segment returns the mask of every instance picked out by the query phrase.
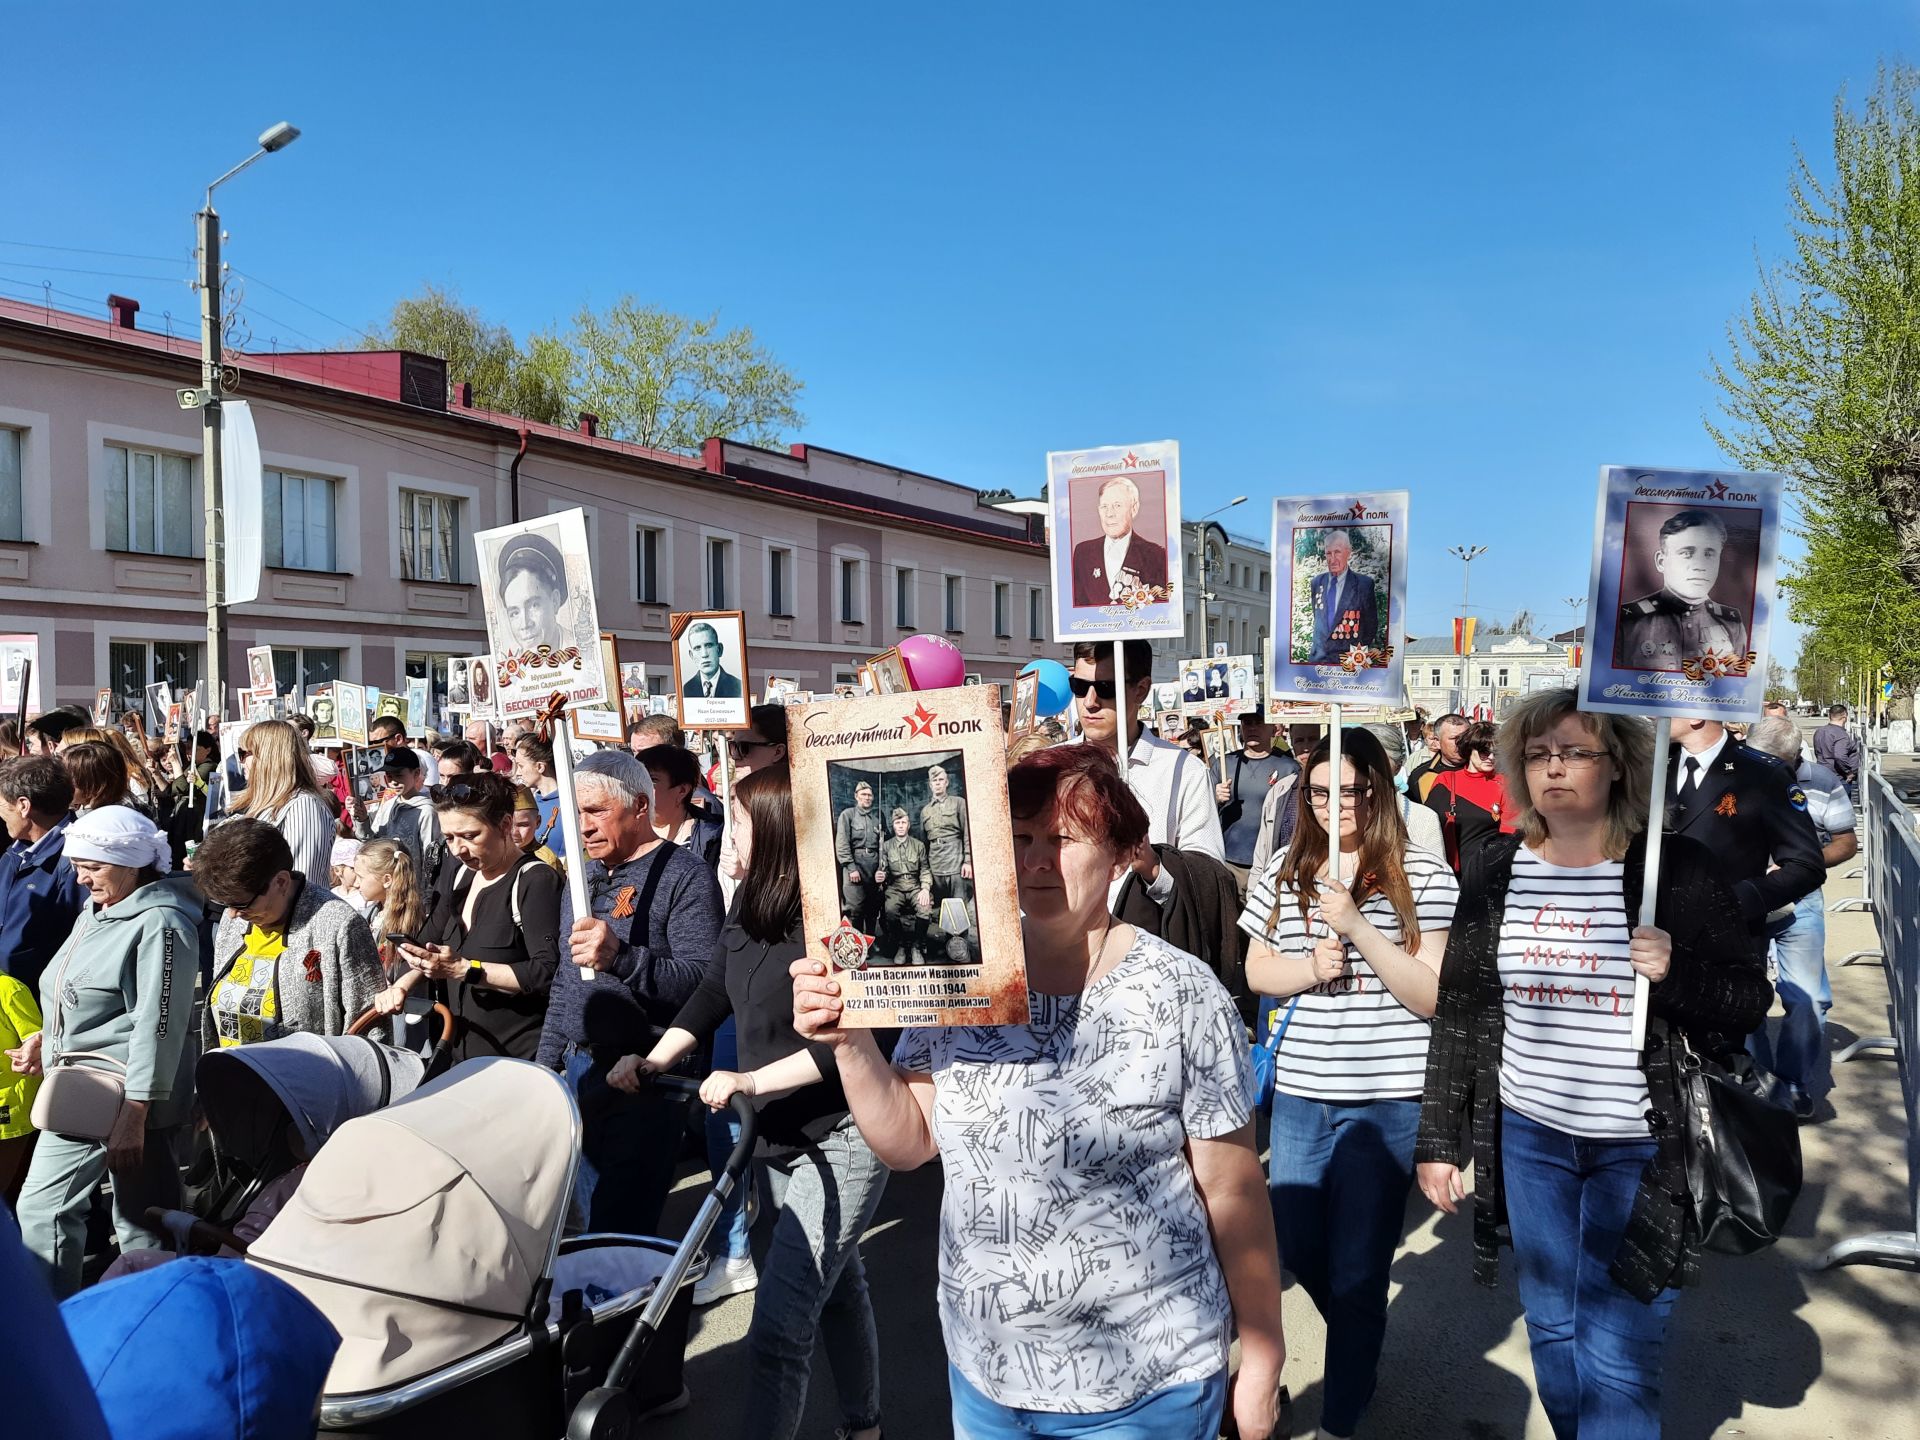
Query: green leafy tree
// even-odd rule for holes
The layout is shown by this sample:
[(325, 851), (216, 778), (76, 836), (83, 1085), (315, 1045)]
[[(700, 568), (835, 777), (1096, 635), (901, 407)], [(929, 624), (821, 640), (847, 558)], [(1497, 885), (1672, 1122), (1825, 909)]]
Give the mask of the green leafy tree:
[(565, 349), (548, 336), (535, 335), (524, 349), (505, 327), (487, 322), (476, 307), (463, 304), (454, 292), (427, 284), (418, 295), (397, 301), (385, 324), (363, 341), (363, 348), (411, 350), (445, 359), (450, 384), (471, 383), (476, 406), (547, 423), (563, 423), (569, 418), (568, 393), (569, 368)]
[(720, 329), (718, 315), (690, 319), (624, 295), (603, 313), (582, 309), (564, 343), (571, 356), (571, 392), (580, 409), (597, 414), (608, 432), (650, 447), (695, 450), (710, 436), (726, 436), (762, 445), (777, 445), (783, 433), (799, 428), (805, 420), (795, 403), (804, 384), (759, 344), (750, 328)]
[(1910, 694), (1920, 676), (1920, 335), (1920, 70), (1886, 67), (1857, 112), (1843, 93), (1835, 100), (1832, 179), (1824, 179), (1804, 153), (1797, 153), (1790, 184), (1787, 258), (1761, 268), (1760, 282), (1743, 315), (1730, 325), (1728, 357), (1714, 364), (1724, 422), (1707, 426), (1724, 450), (1741, 465), (1785, 473), (1801, 505), (1796, 529), (1808, 542), (1808, 556), (1786, 580), (1792, 614), (1814, 631), (1824, 654), (1852, 653), (1860, 663), (1889, 662), (1901, 697), (1898, 714), (1911, 715)]

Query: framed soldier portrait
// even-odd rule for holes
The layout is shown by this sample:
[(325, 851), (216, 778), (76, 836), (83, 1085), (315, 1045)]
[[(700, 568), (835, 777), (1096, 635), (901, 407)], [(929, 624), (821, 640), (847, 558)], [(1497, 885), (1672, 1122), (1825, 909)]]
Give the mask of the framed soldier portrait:
[(845, 1024), (869, 1029), (911, 1025), (991, 1025), (1024, 1021), (1028, 1006), (1006, 787), (1005, 739), (997, 689), (985, 686), (819, 702), (790, 709), (788, 733), (807, 952), (832, 967), (846, 998)]
[(1782, 480), (1776, 475), (1738, 472), (1703, 472), (1608, 466), (1601, 471), (1588, 602), (1590, 633), (1581, 655), (1579, 687), (1582, 709), (1611, 713), (1757, 719), (1763, 703), (1775, 586)]
[(509, 719), (541, 710), (557, 691), (565, 694), (567, 707), (606, 704), (617, 677), (606, 674), (584, 511), (573, 509), (475, 534), (481, 588), (500, 716)]
[(674, 667), (674, 692), (679, 708), (679, 722), (685, 730), (738, 730), (750, 727), (748, 714), (752, 689), (747, 663), (743, 612), (739, 611), (675, 612), (670, 621)]
[(316, 686), (309, 696), (309, 714), (314, 723), (314, 742), (320, 744), (337, 745), (340, 738), (337, 720), (336, 702), (333, 685), (330, 683)]
[(1184, 634), (1178, 442), (1168, 441), (1050, 453), (1047, 457), (1050, 557), (1056, 642), (1174, 637)]
[(1013, 696), (1009, 711), (1009, 740), (1014, 739), (1031, 732), (1038, 727), (1038, 702), (1040, 677), (1037, 671), (1027, 671), (1016, 676), (1013, 685)]
[[(1268, 694), (1333, 703), (1398, 703), (1404, 698), (1404, 647), (1396, 642), (1405, 612), (1408, 495), (1407, 491), (1278, 498), (1274, 501), (1272, 540), (1274, 567), (1272, 634), (1276, 638), (1267, 683)], [(1215, 658), (1225, 691), (1243, 705), (1255, 698), (1250, 657)]]
[(354, 682), (336, 680), (331, 684), (335, 705), (335, 716), (339, 738), (343, 744), (365, 746), (368, 742), (368, 719), (365, 686)]

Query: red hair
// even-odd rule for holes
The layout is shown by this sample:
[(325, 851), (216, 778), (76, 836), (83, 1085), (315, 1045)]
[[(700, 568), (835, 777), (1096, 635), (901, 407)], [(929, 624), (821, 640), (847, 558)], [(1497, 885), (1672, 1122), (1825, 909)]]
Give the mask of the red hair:
[(1052, 806), (1074, 838), (1108, 846), (1118, 854), (1130, 854), (1148, 838), (1149, 822), (1145, 810), (1119, 774), (1114, 755), (1106, 746), (1081, 743), (1049, 747), (1024, 757), (1008, 771), (1010, 813), (1019, 820), (1033, 819)]

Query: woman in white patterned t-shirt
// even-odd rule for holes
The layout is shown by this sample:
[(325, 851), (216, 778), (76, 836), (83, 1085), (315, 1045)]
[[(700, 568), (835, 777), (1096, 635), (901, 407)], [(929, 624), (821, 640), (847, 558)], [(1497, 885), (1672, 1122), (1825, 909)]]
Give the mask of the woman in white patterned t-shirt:
[[(1239, 925), (1252, 938), (1245, 970), (1251, 989), (1291, 1006), (1264, 1005), (1269, 1027), (1287, 1019), (1278, 1047), (1271, 1131), (1270, 1190), (1283, 1265), (1293, 1273), (1327, 1321), (1320, 1435), (1352, 1436), (1372, 1395), (1386, 1326), (1389, 1274), (1413, 1178), (1413, 1156), (1431, 1013), (1458, 886), (1444, 859), (1410, 843), (1398, 806), (1391, 764), (1379, 739), (1362, 729), (1342, 729), (1341, 781), (1334, 787), (1325, 738), (1310, 752), (1291, 842), (1255, 883)], [(1329, 863), (1329, 819), (1339, 804), (1340, 854)]]
[[(1244, 1028), (1224, 987), (1197, 959), (1112, 917), (1106, 895), (1148, 837), (1148, 819), (1104, 746), (1058, 745), (1021, 760), (1008, 775), (1031, 1016), (1029, 1024), (906, 1030), (888, 1065), (869, 1030), (841, 1030), (838, 986), (810, 956), (792, 965), (796, 1030), (837, 1048), (839, 1076), (862, 1136), (891, 1169), (912, 1169), (938, 1156), (944, 1169), (938, 1302), (949, 1360), (954, 1434), (967, 1440), (1052, 1436), (1217, 1440), (1224, 1409), (1248, 1438), (1274, 1432), (1284, 1354), (1273, 1230), (1252, 1136), (1252, 1088)], [(1242, 1350), (1239, 1374), (1228, 1382), (1228, 1344), (1236, 1329)]]
[[(1493, 1284), (1500, 1221), (1510, 1226), (1539, 1396), (1557, 1437), (1658, 1440), (1663, 1339), (1677, 1286), (1697, 1278), (1700, 1238), (1687, 1193), (1676, 1034), (1701, 1055), (1730, 1055), (1765, 1015), (1772, 997), (1762, 959), (1712, 853), (1683, 836), (1666, 835), (1657, 881), (1657, 925), (1639, 926), (1652, 748), (1651, 726), (1637, 718), (1581, 713), (1573, 689), (1530, 694), (1507, 717), (1495, 747), (1518, 835), (1489, 837), (1468, 857), (1436, 1009), (1416, 1152), (1421, 1190), (1447, 1213), (1465, 1196), (1459, 1167), (1461, 1122), (1471, 1113), (1474, 1150), (1476, 1279)], [(1649, 982), (1650, 1027), (1644, 1051), (1632, 1042), (1635, 975)]]

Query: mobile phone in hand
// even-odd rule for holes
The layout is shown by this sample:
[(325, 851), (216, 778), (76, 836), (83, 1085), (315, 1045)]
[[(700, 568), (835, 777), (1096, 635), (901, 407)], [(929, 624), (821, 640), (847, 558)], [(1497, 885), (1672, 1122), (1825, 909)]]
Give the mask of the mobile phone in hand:
[(417, 946), (421, 943), (417, 936), (398, 932), (388, 932), (384, 937), (388, 944), (395, 946), (408, 945)]

